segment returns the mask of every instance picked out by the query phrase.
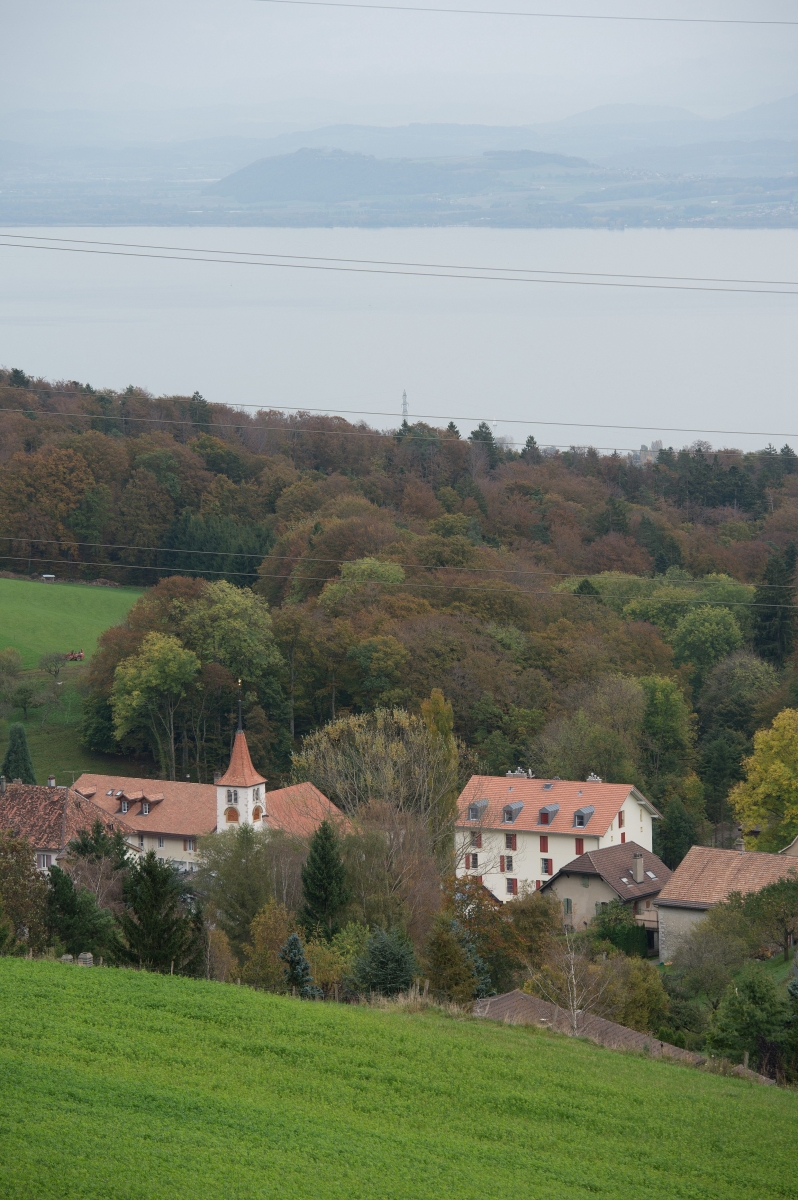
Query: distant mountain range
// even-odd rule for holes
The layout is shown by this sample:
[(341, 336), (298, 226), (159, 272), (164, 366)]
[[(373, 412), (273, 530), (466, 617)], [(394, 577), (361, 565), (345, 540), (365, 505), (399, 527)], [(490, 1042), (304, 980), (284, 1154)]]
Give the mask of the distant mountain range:
[(0, 214), (0, 224), (302, 224), (681, 225), (798, 226), (798, 95), (711, 121), (681, 109), (628, 105), (605, 106), (552, 123), (523, 126), (424, 124), (393, 126), (337, 125), (261, 138), (219, 136), (174, 142), (78, 144), (15, 140), (13, 121), (0, 118)]

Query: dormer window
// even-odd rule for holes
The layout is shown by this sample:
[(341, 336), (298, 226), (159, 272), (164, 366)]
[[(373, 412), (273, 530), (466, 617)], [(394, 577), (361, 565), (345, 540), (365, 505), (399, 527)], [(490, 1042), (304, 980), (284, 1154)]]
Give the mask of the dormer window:
[(121, 802), (121, 812), (125, 815), (128, 811), (129, 807), (129, 803), (125, 798)]
[(538, 825), (547, 825), (551, 824), (559, 811), (559, 804), (553, 804), (542, 807), (539, 811)]
[(574, 817), (574, 826), (578, 828), (583, 828), (587, 825), (595, 810), (593, 806), (585, 806), (576, 810)]
[(476, 821), (480, 820), (488, 805), (488, 801), (486, 797), (470, 804), (468, 808), (468, 821)]
[(142, 815), (148, 815), (150, 810), (150, 806), (148, 801), (142, 801)]
[(524, 806), (523, 802), (517, 801), (503, 807), (502, 819), (504, 823), (514, 823)]

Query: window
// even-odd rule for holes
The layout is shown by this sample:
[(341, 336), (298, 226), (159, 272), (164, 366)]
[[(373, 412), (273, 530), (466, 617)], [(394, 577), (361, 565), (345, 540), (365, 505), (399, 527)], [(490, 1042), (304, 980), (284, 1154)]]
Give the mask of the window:
[(539, 824), (545, 825), (549, 825), (549, 812), (546, 810), (541, 810), (539, 817)]
[(40, 870), (48, 870), (52, 864), (52, 855), (47, 853), (37, 853), (37, 865)]
[(504, 823), (513, 823), (523, 808), (523, 802), (517, 801), (504, 806), (502, 817)]
[(482, 836), (481, 832), (475, 831), (471, 831), (471, 846), (479, 850), (482, 846)]
[(229, 823), (238, 823), (239, 819), (238, 811), (233, 807), (228, 807), (225, 811), (225, 820)]
[(253, 792), (253, 800), (256, 804), (260, 799), (260, 788), (256, 787)]
[(471, 854), (466, 856), (466, 869), (477, 869), (478, 865), (478, 854)]
[(106, 792), (106, 796), (112, 796), (114, 795), (114, 791), (115, 790), (111, 789)]
[(543, 875), (549, 876), (553, 874), (553, 862), (551, 858), (543, 858), (541, 861), (541, 871)]
[(516, 878), (510, 878), (508, 877), (506, 881), (506, 891), (508, 895), (517, 895), (517, 888), (518, 882)]
[(195, 840), (192, 838), (185, 838), (184, 841), (184, 852), (193, 852), (195, 848)]
[(618, 811), (618, 825), (619, 829), (624, 828), (625, 824), (625, 814), (623, 810)]
[(517, 851), (517, 834), (513, 833), (514, 834), (505, 834), (505, 849), (513, 851)]
[(145, 838), (143, 834), (139, 834), (139, 846), (140, 850), (143, 850), (145, 846)]
[(578, 836), (575, 840), (575, 854), (578, 856), (584, 854), (584, 839)]
[(549, 840), (547, 835), (540, 835), (540, 851), (543, 853), (547, 853), (549, 849), (549, 845), (548, 844)]
[(583, 828), (588, 824), (595, 810), (593, 806), (585, 806), (576, 810), (574, 817), (574, 824), (576, 827)]
[(148, 815), (150, 810), (150, 806), (148, 801), (142, 801), (142, 815)]
[(599, 915), (603, 911), (607, 910), (608, 906), (608, 902), (602, 902), (598, 901), (600, 902), (596, 902), (595, 907), (596, 914)]
[(539, 810), (538, 824), (543, 825), (549, 825), (553, 823), (554, 819), (559, 811), (559, 804), (551, 804), (543, 807)]
[(232, 804), (233, 800), (233, 793), (231, 789), (227, 789), (227, 800), (228, 804)]
[(129, 806), (129, 802), (126, 800), (121, 800), (121, 811), (124, 815), (128, 812)]
[(507, 871), (513, 871), (513, 858), (511, 855), (506, 857), (505, 862), (505, 866)]
[(590, 884), (589, 877), (584, 875), (582, 878), (582, 886), (585, 888), (589, 888)]
[(626, 838), (626, 834), (625, 832), (621, 832), (620, 838), (621, 844), (625, 843)]
[(563, 898), (563, 911), (564, 915), (571, 915), (573, 911), (572, 899), (568, 898)]
[(261, 820), (263, 812), (259, 805), (257, 805), (253, 808), (252, 817), (253, 822)]
[(488, 805), (488, 800), (484, 798), (470, 804), (468, 808), (468, 820), (473, 821), (479, 820)]
[(159, 835), (157, 840), (158, 848), (164, 848), (164, 839), (163, 835)]

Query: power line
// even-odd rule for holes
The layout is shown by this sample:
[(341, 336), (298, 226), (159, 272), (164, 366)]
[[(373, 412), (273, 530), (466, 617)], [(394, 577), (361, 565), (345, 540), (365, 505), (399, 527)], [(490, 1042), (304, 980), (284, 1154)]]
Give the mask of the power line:
[(798, 296), (798, 289), (762, 287), (694, 286), (688, 284), (631, 282), (609, 279), (543, 279), (520, 275), (500, 274), (477, 274), (453, 271), (424, 270), (325, 264), (317, 262), (257, 261), (234, 258), (213, 258), (206, 255), (156, 253), (130, 250), (94, 249), (76, 246), (32, 244), (0, 241), (0, 246), (7, 248), (119, 257), (132, 257), (159, 260), (213, 263), (219, 265), (239, 265), (262, 268), (405, 277), (465, 279), (469, 280), (561, 286), (655, 290), (672, 290), (701, 293), (776, 295)]
[[(465, 591), (507, 596), (508, 588), (478, 587), (455, 583), (428, 583), (413, 581), (394, 582), (379, 580), (370, 580), (365, 583), (375, 583), (383, 587), (421, 588), (426, 590)], [(287, 580), (295, 582), (331, 582), (331, 576), (318, 576), (256, 572), (241, 572), (209, 570), (200, 574), (207, 575), (234, 576), (238, 578)], [(89, 562), (70, 562), (62, 559), (38, 558), (36, 562), (61, 565), (91, 566), (115, 569), (168, 572), (173, 575), (180, 574), (175, 568), (129, 563)], [(532, 596), (543, 596), (555, 599), (562, 598), (593, 602), (601, 598), (565, 591), (557, 592), (547, 589), (518, 590), (517, 595)], [(721, 607), (741, 607), (798, 609), (798, 604), (742, 602), (705, 600), (701, 602), (702, 606)], [(658, 602), (666, 604), (694, 604), (693, 598), (671, 599), (657, 597)], [(23, 561), (28, 559), (29, 555), (0, 555), (0, 559)], [(194, 575), (201, 573), (195, 570)]]
[[(297, 555), (279, 555), (239, 551), (179, 549), (171, 547), (72, 541), (65, 539), (49, 539), (19, 536), (1, 535), (0, 541), (33, 545), (51, 545), (73, 547), (173, 554), (200, 555), (215, 557), (255, 558), (261, 561), (309, 562), (342, 565), (353, 563), (360, 560)], [(529, 570), (513, 566), (501, 568), (490, 568), (463, 566), (441, 566), (402, 562), (391, 559), (386, 561), (403, 568), (430, 571), (460, 571), (479, 574), (501, 574), (539, 576), (567, 579), (600, 578), (602, 573), (570, 572), (554, 572), (542, 568)], [(727, 580), (668, 580), (668, 586), (675, 585), (710, 587), (726, 586)], [(37, 561), (60, 562), (67, 564), (83, 565), (82, 560), (54, 559), (37, 559)], [(9, 557), (21, 560), (33, 555), (3, 555), (0, 551), (0, 558)], [(768, 585), (769, 587), (796, 590), (790, 585)], [(110, 566), (117, 565), (110, 562), (104, 565)]]
[[(209, 420), (198, 421), (194, 427), (199, 431), (215, 428), (256, 433), (264, 431), (283, 433), (288, 439), (306, 435), (337, 437), (372, 437), (412, 442), (417, 441), (425, 442), (429, 440), (426, 436), (400, 432), (399, 430), (347, 429), (309, 429), (301, 427), (258, 423), (255, 417), (250, 424), (242, 425)], [(113, 414), (53, 411), (45, 409), (16, 409), (0, 407), (0, 414), (9, 413), (31, 417), (48, 417), (75, 420), (79, 419), (139, 424), (174, 425), (183, 427), (192, 422), (190, 416), (182, 419), (164, 418), (149, 418), (125, 414)], [(593, 445), (586, 447), (563, 443), (543, 447), (568, 452), (586, 449), (634, 455), (640, 452), (638, 447), (601, 446)], [(735, 448), (712, 450), (713, 454), (737, 454), (749, 458), (763, 458), (777, 462), (781, 461), (779, 454), (765, 451), (746, 451)], [(501, 444), (505, 446), (524, 446), (525, 442), (503, 439)], [(798, 435), (772, 435), (768, 436), (798, 436)], [(593, 428), (587, 425), (574, 427)]]
[(3, 231), (1, 236), (18, 239), (23, 244), (28, 241), (150, 250), (167, 250), (185, 254), (241, 255), (246, 258), (318, 263), (342, 263), (368, 266), (407, 267), (453, 271), (475, 271), (516, 275), (548, 275), (608, 279), (654, 280), (658, 281), (763, 285), (798, 288), (798, 281), (723, 277), (697, 277), (614, 272), (575, 271), (555, 269), (499, 267), (471, 264), (436, 263), (399, 260), (378, 260), (332, 256), (303, 255), (153, 244), (8, 233)]
[(676, 17), (604, 14), (537, 12), (510, 10), (489, 10), (411, 5), (376, 4), (353, 2), (346, 0), (258, 0), (258, 2), (288, 5), (395, 12), (423, 12), (456, 15), (472, 15), (500, 17), (518, 17), (545, 20), (628, 22), (663, 24), (754, 26), (798, 26), (798, 21), (781, 19)]

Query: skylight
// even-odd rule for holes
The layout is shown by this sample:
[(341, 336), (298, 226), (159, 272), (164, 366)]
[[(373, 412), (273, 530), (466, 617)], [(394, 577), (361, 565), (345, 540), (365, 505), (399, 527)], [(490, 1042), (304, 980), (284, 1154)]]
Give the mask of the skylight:
[(652, 871), (648, 870), (645, 871), (646, 875), (647, 875), (652, 879), (657, 879), (657, 877)]

